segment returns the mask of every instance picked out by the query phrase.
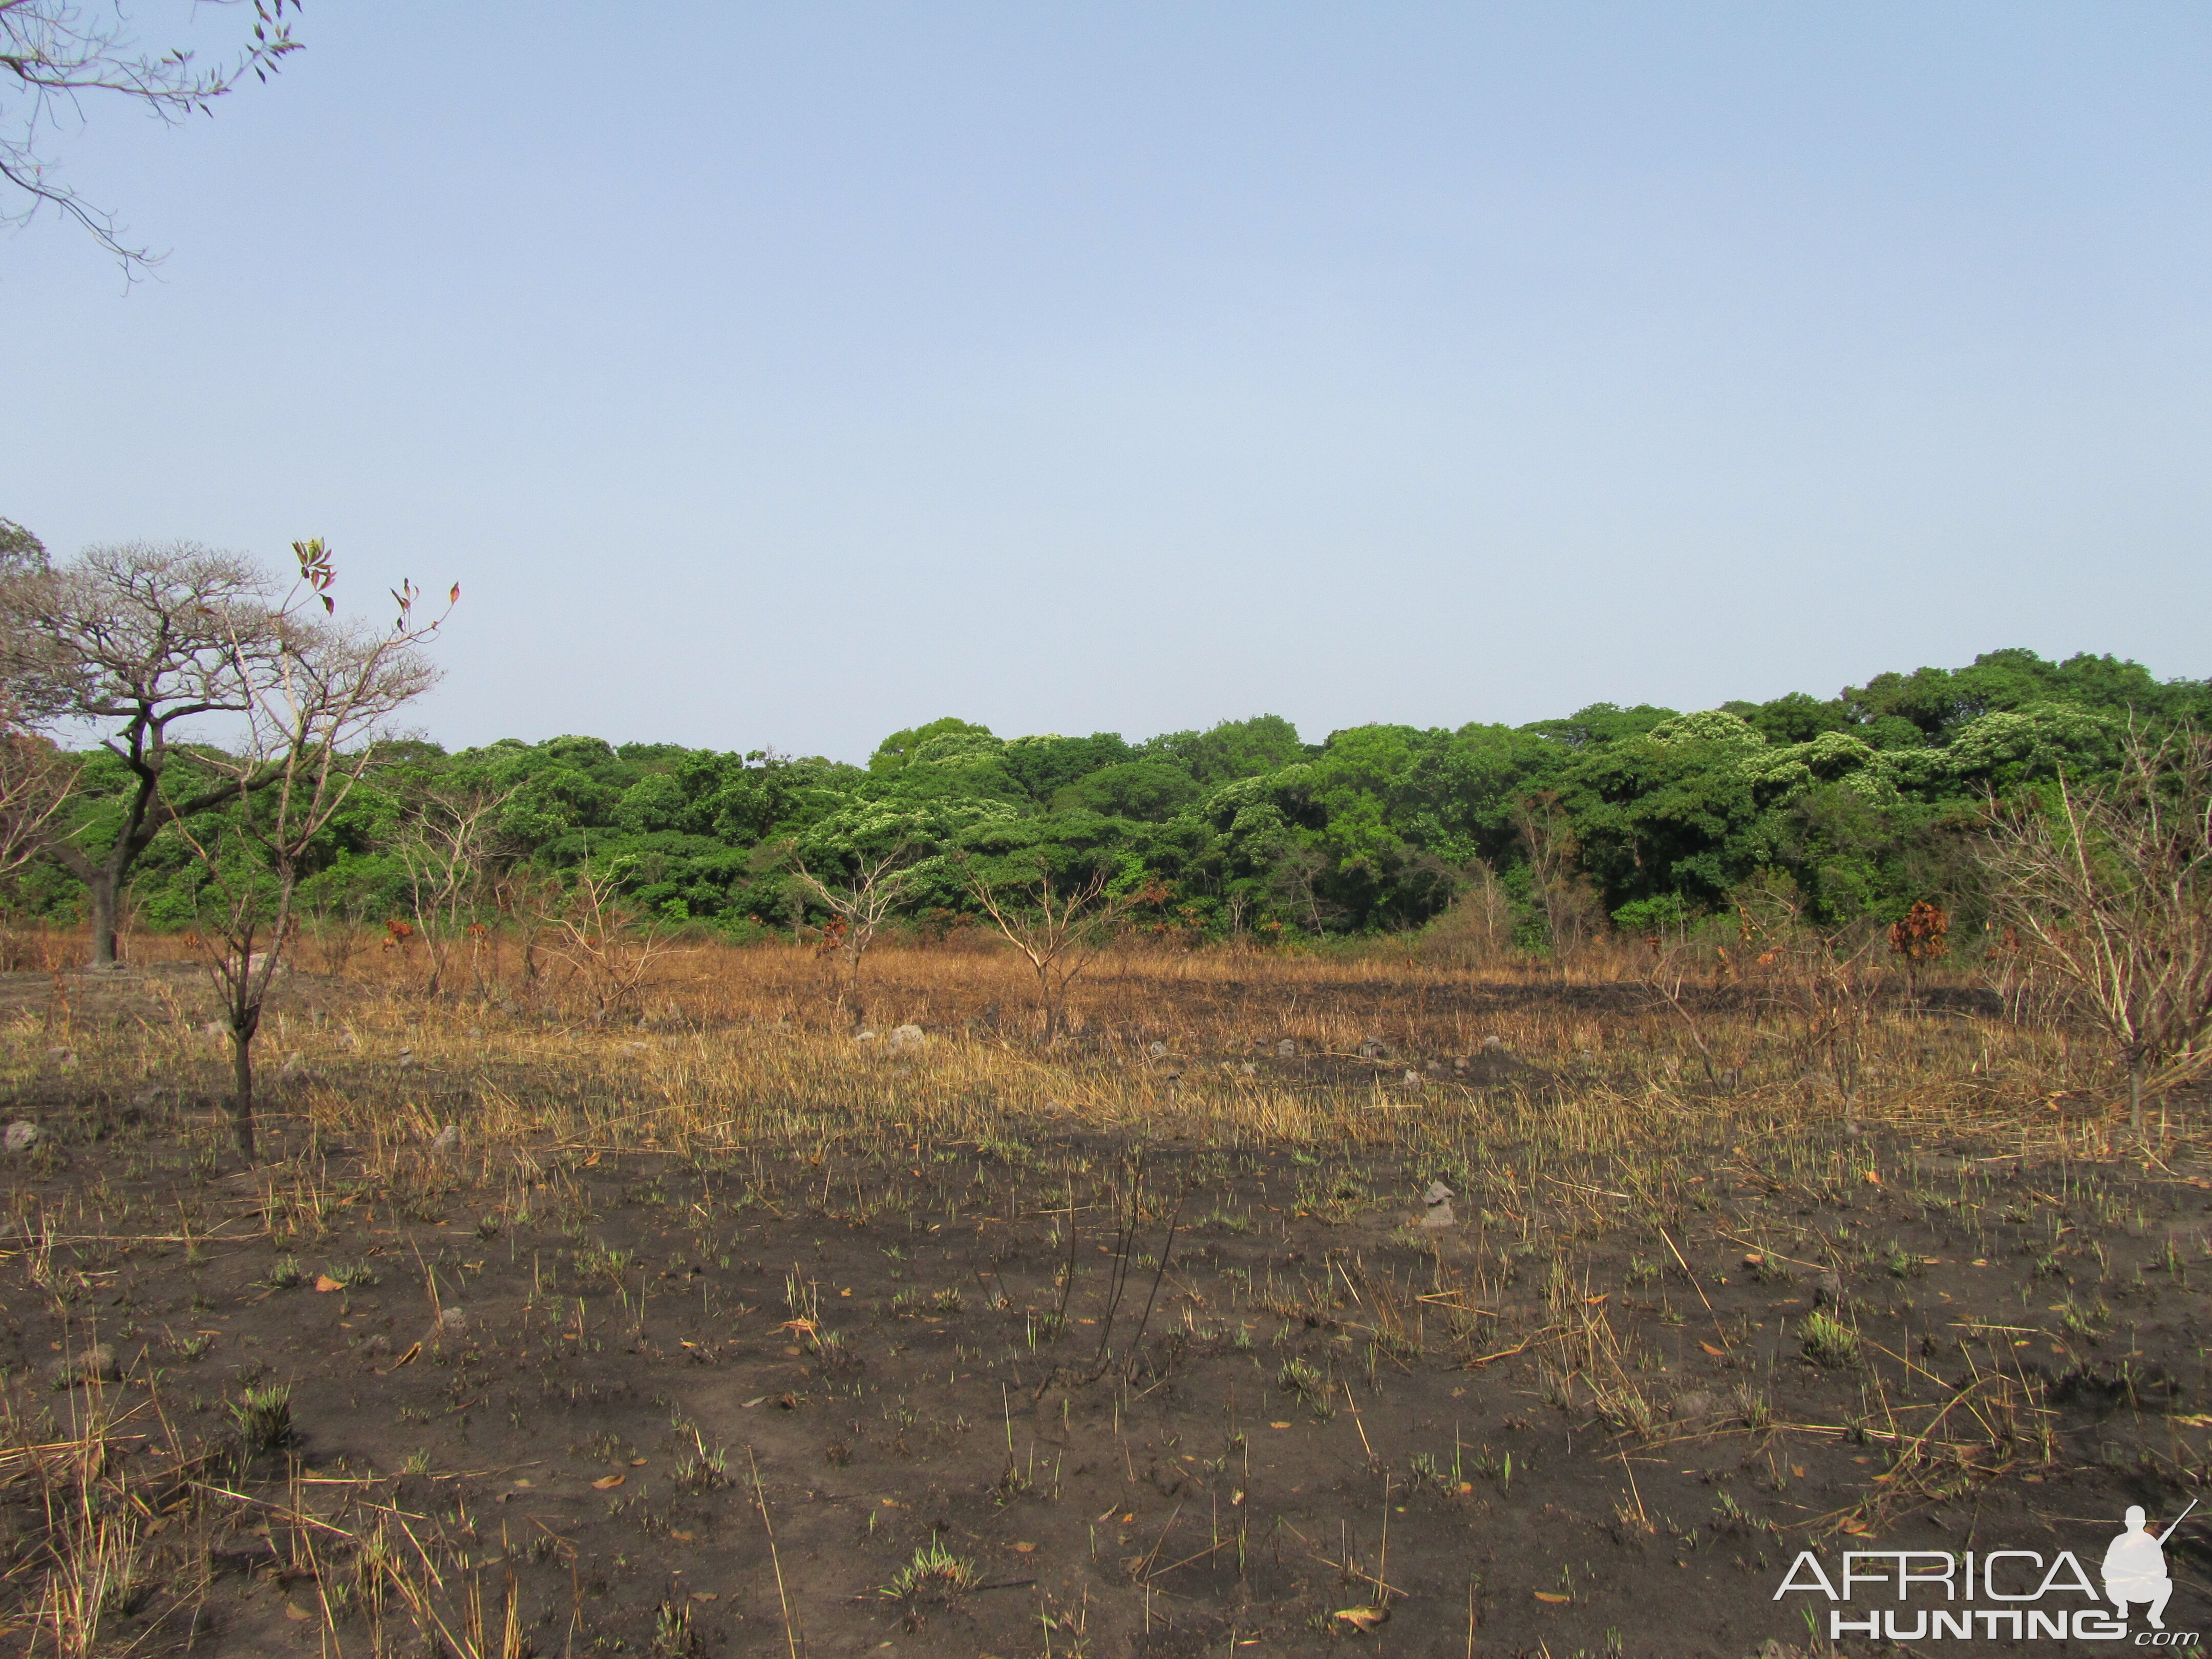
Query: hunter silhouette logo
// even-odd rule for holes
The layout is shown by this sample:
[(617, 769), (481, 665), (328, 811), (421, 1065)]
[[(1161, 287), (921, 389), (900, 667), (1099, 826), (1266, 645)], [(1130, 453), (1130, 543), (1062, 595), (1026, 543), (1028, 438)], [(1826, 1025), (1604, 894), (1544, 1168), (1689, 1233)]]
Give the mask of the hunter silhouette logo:
[[(1794, 1591), (1823, 1595), (1831, 1602), (1826, 1634), (1832, 1642), (1853, 1634), (1895, 1642), (1971, 1639), (2125, 1641), (2136, 1647), (2200, 1649), (2198, 1632), (2166, 1630), (2163, 1616), (2174, 1589), (2165, 1557), (2165, 1547), (2196, 1505), (2193, 1502), (2170, 1522), (2154, 1529), (2140, 1505), (2127, 1509), (2124, 1530), (2111, 1540), (2101, 1559), (2102, 1593), (2075, 1553), (2006, 1548), (1976, 1553), (1899, 1549), (1848, 1551), (1833, 1573), (1813, 1550), (1800, 1551), (1774, 1595), (1778, 1601)], [(2148, 1627), (2130, 1633), (2131, 1610), (2144, 1607)]]
[(2130, 1506), (2125, 1514), (2126, 1530), (2112, 1540), (2105, 1554), (2101, 1575), (2106, 1595), (2124, 1620), (2132, 1603), (2149, 1602), (2148, 1619), (2153, 1630), (2164, 1630), (2163, 1612), (2173, 1591), (2164, 1559), (2164, 1541), (2195, 1507), (2195, 1499), (2160, 1534), (2151, 1532), (2146, 1524), (2146, 1511), (2140, 1506)]

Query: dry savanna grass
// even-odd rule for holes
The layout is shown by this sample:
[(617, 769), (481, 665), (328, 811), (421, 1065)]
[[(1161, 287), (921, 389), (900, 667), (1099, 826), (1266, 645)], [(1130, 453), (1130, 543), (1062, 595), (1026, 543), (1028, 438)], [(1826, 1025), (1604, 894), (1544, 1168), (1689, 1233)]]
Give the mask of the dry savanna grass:
[[(391, 933), (304, 939), (258, 1045), (269, 1121), (263, 1162), (241, 1167), (221, 1119), (228, 1068), (189, 940), (142, 935), (112, 979), (75, 974), (66, 937), (18, 939), (5, 993), (0, 1087), (39, 1137), (2, 1163), (6, 1629), (27, 1652), (532, 1653), (858, 1650), (1020, 1654), (1319, 1650), (1368, 1634), (1428, 1650), (1748, 1654), (1764, 1643), (1827, 1643), (1771, 1590), (1796, 1549), (1880, 1535), (1913, 1548), (2060, 1536), (2061, 1521), (2196, 1492), (2206, 1469), (2199, 1326), (2209, 1160), (2200, 1103), (2170, 1097), (2130, 1136), (2121, 1078), (2075, 1033), (2016, 1021), (1978, 983), (1782, 945), (1700, 959), (1625, 943), (1569, 963), (1462, 966), (1413, 945), (1311, 955), (1125, 945), (1085, 963), (1051, 1046), (1029, 965), (977, 939), (878, 946), (854, 1008), (844, 966), (809, 946), (479, 936), (444, 955)], [(1698, 1643), (1640, 1615), (1653, 1606), (1698, 1608)]]

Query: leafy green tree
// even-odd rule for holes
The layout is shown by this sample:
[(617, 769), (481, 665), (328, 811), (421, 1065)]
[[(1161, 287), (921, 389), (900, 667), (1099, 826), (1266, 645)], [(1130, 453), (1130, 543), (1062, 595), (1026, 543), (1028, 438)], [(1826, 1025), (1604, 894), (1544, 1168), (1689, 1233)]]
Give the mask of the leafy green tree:
[(1205, 732), (1186, 731), (1157, 736), (1140, 746), (1144, 757), (1166, 761), (1182, 767), (1200, 785), (1207, 787), (1276, 771), (1309, 758), (1311, 752), (1300, 740), (1293, 724), (1280, 716), (1264, 714), (1241, 720), (1222, 722)]
[(1195, 804), (1203, 792), (1196, 781), (1181, 769), (1161, 761), (1139, 760), (1106, 766), (1055, 792), (1050, 803), (1054, 811), (1085, 810), (1105, 816), (1153, 823), (1164, 822)]
[(1041, 807), (1048, 806), (1059, 793), (1104, 769), (1125, 764), (1137, 759), (1137, 753), (1118, 733), (1099, 732), (1085, 738), (1043, 735), (1013, 738), (1004, 746), (1003, 760), (1031, 802)]
[(867, 768), (872, 773), (894, 773), (904, 769), (931, 739), (946, 736), (970, 736), (989, 738), (993, 736), (988, 727), (948, 715), (917, 727), (896, 732), (883, 740), (871, 757)]

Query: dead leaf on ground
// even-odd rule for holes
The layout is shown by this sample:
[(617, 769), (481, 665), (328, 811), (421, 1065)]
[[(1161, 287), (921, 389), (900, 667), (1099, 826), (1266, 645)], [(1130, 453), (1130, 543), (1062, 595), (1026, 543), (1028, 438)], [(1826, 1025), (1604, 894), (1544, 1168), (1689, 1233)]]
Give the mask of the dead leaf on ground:
[(312, 1615), (295, 1604), (287, 1602), (284, 1607), (284, 1615), (288, 1620), (296, 1621), (306, 1621), (310, 1620)]
[(1562, 1604), (1571, 1602), (1571, 1596), (1565, 1594), (1540, 1591), (1534, 1592), (1536, 1599), (1551, 1604)]
[(591, 1484), (595, 1490), (610, 1490), (623, 1485), (626, 1480), (626, 1475), (620, 1474), (614, 1474), (595, 1480)]
[(319, 1293), (339, 1291), (345, 1288), (342, 1282), (325, 1273), (318, 1276), (313, 1287), (314, 1291)]
[(1370, 1631), (1387, 1620), (1389, 1615), (1386, 1607), (1368, 1606), (1338, 1610), (1332, 1616), (1337, 1620), (1346, 1621), (1353, 1630), (1363, 1632)]

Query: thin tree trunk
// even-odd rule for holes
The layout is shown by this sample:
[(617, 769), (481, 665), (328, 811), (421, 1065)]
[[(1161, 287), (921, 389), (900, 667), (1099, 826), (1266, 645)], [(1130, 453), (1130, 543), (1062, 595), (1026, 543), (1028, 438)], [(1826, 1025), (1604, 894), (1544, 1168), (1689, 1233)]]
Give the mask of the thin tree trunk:
[(256, 1157), (252, 1046), (258, 1026), (258, 1008), (250, 1011), (242, 1020), (234, 1018), (232, 1025), (234, 1097), (230, 1106), (234, 1146), (240, 1155), (251, 1164)]
[(2142, 1139), (2143, 1127), (2141, 1095), (2142, 1069), (2140, 1061), (2130, 1065), (2130, 1115), (2131, 1132), (2139, 1142)]

